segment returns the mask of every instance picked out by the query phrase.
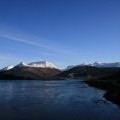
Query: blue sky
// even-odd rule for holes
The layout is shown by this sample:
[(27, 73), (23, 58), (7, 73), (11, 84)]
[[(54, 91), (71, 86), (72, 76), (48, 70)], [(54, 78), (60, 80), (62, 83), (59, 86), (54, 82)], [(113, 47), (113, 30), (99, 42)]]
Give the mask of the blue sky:
[(24, 61), (28, 63), (34, 61), (47, 60), (53, 62), (62, 68), (68, 65), (73, 65), (83, 63), (88, 63), (96, 61), (107, 62), (113, 62), (120, 61), (120, 0), (0, 0), (0, 68), (10, 64), (16, 64), (20, 62), (20, 61)]

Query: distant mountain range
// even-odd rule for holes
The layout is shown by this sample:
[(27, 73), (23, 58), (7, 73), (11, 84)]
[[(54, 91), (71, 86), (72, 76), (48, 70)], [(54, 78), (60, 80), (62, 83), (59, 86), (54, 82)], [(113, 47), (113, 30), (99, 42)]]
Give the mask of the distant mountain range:
[(113, 63), (100, 63), (96, 62), (91, 64), (82, 64), (74, 66), (68, 66), (66, 69), (62, 70), (58, 69), (53, 63), (46, 61), (42, 61), (38, 62), (35, 62), (27, 64), (22, 62), (19, 64), (15, 66), (11, 65), (4, 68), (0, 70), (0, 80), (54, 80), (73, 79), (81, 79), (81, 77), (84, 78), (85, 81), (83, 81), (87, 83), (91, 86), (98, 87), (98, 88), (106, 90), (105, 97), (107, 99), (116, 103), (120, 104), (120, 64), (119, 62)]
[(120, 64), (119, 62), (113, 63), (100, 63), (96, 62), (91, 64), (82, 64), (74, 66), (68, 66), (66, 69), (62, 70), (58, 69), (57, 66), (50, 62), (46, 61), (41, 61), (39, 62), (35, 62), (27, 64), (23, 62), (15, 66), (11, 65), (4, 68), (0, 70), (0, 79), (51, 79), (55, 78), (59, 79), (64, 78), (73, 78), (86, 77), (90, 76), (95, 77), (102, 77), (109, 76), (113, 74), (114, 74), (120, 70)]
[(110, 63), (103, 63), (95, 62), (92, 64), (88, 64), (88, 66), (101, 67), (103, 68), (108, 67), (120, 67), (120, 62)]
[(71, 69), (72, 68), (80, 66), (91, 66), (95, 67), (104, 68), (116, 67), (120, 67), (120, 62), (108, 63), (94, 62), (95, 63), (83, 64), (85, 63), (77, 65), (73, 66), (75, 65), (68, 66), (65, 70)]

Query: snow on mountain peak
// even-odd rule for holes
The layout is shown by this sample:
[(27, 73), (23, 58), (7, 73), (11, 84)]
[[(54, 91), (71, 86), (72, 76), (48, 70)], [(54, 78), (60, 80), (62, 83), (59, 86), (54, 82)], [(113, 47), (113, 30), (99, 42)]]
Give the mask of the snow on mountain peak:
[(89, 66), (100, 67), (120, 67), (120, 62), (111, 63), (107, 63), (97, 62), (93, 62), (95, 63), (85, 64)]
[(68, 70), (71, 69), (75, 67), (86, 66), (91, 66), (95, 67), (104, 68), (116, 67), (120, 67), (120, 62), (110, 63), (105, 63), (99, 62), (96, 62), (92, 63), (85, 63), (73, 66), (69, 66), (64, 70)]
[(35, 62), (27, 64), (32, 67), (36, 67), (47, 68), (57, 68), (57, 66), (50, 62), (46, 61), (42, 61), (38, 62)]
[(5, 70), (9, 70), (15, 67), (12, 65), (10, 65), (6, 67), (1, 70), (7, 71)]
[(16, 66), (20, 66), (19, 67), (27, 66), (27, 64), (23, 62), (21, 62), (21, 63)]
[(8, 66), (0, 70), (2, 70), (6, 71), (17, 67), (29, 67), (42, 68), (57, 68), (57, 66), (50, 62), (46, 61), (40, 61), (38, 62), (33, 62), (28, 64), (24, 62), (22, 62), (15, 66), (11, 65)]

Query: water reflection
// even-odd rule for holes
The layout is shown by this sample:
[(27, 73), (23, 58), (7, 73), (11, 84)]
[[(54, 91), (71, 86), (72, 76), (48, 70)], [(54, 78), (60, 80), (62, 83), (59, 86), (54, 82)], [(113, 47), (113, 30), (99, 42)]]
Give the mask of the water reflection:
[(86, 84), (83, 82), (78, 80), (52, 81), (29, 81), (25, 80), (27, 81), (0, 81), (0, 120), (11, 120), (9, 119), (16, 120), (104, 120), (102, 119), (109, 120), (120, 120), (120, 109), (115, 105), (110, 102), (105, 100), (103, 97), (104, 91), (100, 90), (90, 87)]

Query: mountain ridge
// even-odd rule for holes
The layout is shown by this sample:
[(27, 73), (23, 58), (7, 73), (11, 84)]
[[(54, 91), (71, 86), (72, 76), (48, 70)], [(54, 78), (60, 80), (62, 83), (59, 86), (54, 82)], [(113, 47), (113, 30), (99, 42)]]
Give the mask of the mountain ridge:
[(38, 62), (34, 62), (27, 64), (23, 62), (15, 66), (10, 66), (6, 67), (1, 70), (0, 71), (0, 79), (9, 79), (9, 77), (15, 79), (20, 77), (20, 79), (46, 79), (55, 78), (59, 79), (64, 78), (75, 78), (84, 77), (88, 77), (88, 76), (93, 78), (94, 77), (98, 78), (99, 77), (104, 77), (109, 76), (116, 73), (119, 69), (120, 71), (119, 62), (113, 63), (98, 63), (96, 62), (92, 64), (82, 64), (74, 66), (69, 66), (68, 69), (61, 70), (56, 67), (57, 66), (52, 63), (47, 61), (40, 61)]

